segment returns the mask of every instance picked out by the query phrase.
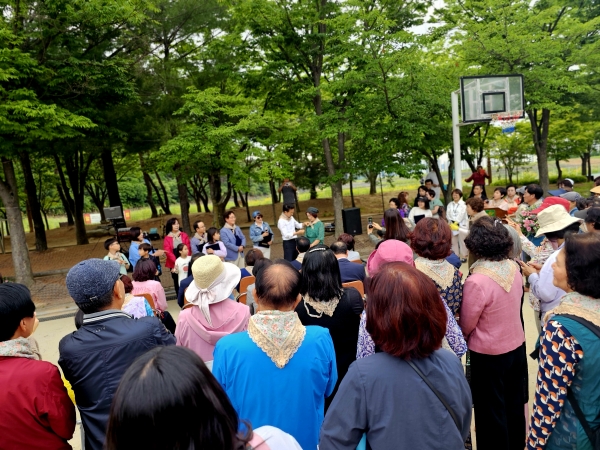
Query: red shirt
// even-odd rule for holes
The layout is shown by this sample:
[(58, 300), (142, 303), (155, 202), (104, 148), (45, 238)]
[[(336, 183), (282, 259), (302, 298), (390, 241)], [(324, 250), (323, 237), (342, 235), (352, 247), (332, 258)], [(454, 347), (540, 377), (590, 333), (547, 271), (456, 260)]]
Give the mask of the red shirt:
[(19, 357), (0, 357), (0, 424), (0, 449), (5, 450), (21, 450), (25, 449), (48, 450), (60, 450), (73, 448), (66, 442), (72, 438), (75, 427), (75, 408), (69, 397), (57, 367), (48, 362)]
[(473, 172), (471, 176), (464, 181), (468, 182), (473, 181), (473, 185), (485, 185), (485, 180), (486, 178), (491, 179), (490, 175), (489, 175), (484, 171), (483, 175), (477, 171)]

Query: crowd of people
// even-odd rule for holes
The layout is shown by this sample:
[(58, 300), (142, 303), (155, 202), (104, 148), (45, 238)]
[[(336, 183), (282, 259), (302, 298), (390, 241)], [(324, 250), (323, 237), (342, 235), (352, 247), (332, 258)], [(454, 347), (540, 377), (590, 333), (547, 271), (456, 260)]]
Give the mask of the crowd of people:
[[(376, 248), (361, 259), (353, 236), (343, 233), (327, 247), (318, 208), (308, 207), (304, 223), (295, 220), (295, 203), (286, 203), (277, 225), (283, 241), (284, 259), (270, 259), (275, 233), (256, 210), (249, 232), (250, 251), (232, 210), (224, 213), (225, 226), (219, 230), (196, 221), (192, 238), (182, 231), (176, 218), (168, 220), (163, 250), (154, 250), (139, 228), (133, 228), (129, 259), (121, 255), (118, 242), (108, 239), (105, 260), (89, 259), (76, 264), (67, 275), (66, 286), (77, 307), (76, 330), (59, 341), (59, 368), (43, 360), (33, 335), (38, 323), (30, 291), (18, 283), (0, 284), (0, 440), (0, 449), (68, 449), (75, 427), (75, 407), (80, 411), (87, 450), (144, 448), (157, 449), (389, 449), (396, 448), (457, 449), (470, 448), (473, 409), (477, 449), (590, 449), (599, 444), (594, 434), (600, 423), (600, 256), (600, 201), (576, 199), (568, 192), (546, 197), (539, 186), (497, 188), (488, 203), (475, 188), (465, 203), (461, 190), (452, 191), (452, 200), (445, 208), (430, 178), (420, 189), (411, 209), (406, 191), (392, 199), (381, 224), (369, 222), (369, 238)], [(540, 328), (535, 352), (539, 367), (530, 416), (523, 304), (527, 292)], [(180, 310), (176, 323), (168, 312), (164, 290), (158, 280), (163, 252), (175, 286)], [(505, 220), (489, 216), (490, 210), (506, 212)], [(290, 196), (296, 191), (291, 183), (282, 187)], [(462, 358), (467, 359), (469, 370), (466, 376)]]

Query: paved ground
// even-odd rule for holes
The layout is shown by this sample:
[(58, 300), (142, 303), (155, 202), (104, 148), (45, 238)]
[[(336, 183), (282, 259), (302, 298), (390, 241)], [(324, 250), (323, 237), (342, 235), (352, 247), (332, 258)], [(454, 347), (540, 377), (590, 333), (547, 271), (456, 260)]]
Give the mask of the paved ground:
[[(75, 331), (73, 317), (46, 321), (41, 322), (35, 336), (39, 343), (43, 359), (51, 362), (57, 364), (59, 355), (58, 352), (58, 344), (61, 338), (69, 333)], [(536, 329), (533, 312), (529, 305), (525, 301), (524, 310), (524, 314), (527, 344), (527, 352), (529, 353), (533, 350), (538, 333)], [(537, 373), (537, 366), (536, 362), (528, 358), (529, 373), (530, 399), (529, 408), (531, 408), (535, 391), (535, 381)], [(168, 301), (169, 310), (176, 322), (179, 314), (179, 308), (175, 301)], [(74, 438), (71, 442), (75, 450), (81, 450), (79, 427), (78, 425)]]

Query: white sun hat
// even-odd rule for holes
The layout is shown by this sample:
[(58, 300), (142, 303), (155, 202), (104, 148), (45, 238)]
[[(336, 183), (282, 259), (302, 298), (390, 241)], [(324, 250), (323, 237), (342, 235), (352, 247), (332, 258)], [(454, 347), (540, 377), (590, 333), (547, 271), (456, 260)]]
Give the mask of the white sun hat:
[(571, 216), (562, 205), (552, 205), (537, 214), (538, 223), (540, 227), (535, 236), (538, 237), (546, 233), (562, 230), (575, 223), (581, 223), (583, 220)]
[(190, 284), (185, 293), (185, 297), (188, 302), (194, 305), (199, 306), (208, 323), (212, 325), (209, 309), (209, 305), (221, 302), (228, 299), (236, 285), (240, 282), (241, 276), (241, 272), (239, 268), (232, 263), (224, 262), (216, 255), (207, 255), (196, 261), (192, 266), (192, 271), (194, 282)]

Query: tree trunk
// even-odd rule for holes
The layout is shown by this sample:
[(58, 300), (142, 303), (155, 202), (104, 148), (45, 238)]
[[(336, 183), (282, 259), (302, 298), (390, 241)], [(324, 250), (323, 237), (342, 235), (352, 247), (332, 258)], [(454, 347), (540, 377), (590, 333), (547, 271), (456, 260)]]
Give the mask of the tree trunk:
[(580, 156), (581, 160), (581, 175), (587, 177), (587, 168), (586, 153), (582, 153)]
[(369, 182), (370, 186), (369, 195), (376, 195), (377, 191), (376, 181), (377, 181), (378, 174), (377, 172), (369, 171), (367, 174), (367, 178)]
[(231, 195), (231, 185), (228, 181), (227, 191), (224, 196), (222, 192), (222, 187), (220, 175), (209, 175), (209, 188), (211, 199), (213, 206), (213, 226), (220, 228), (223, 224), (223, 214), (225, 213), (225, 209)]
[(317, 199), (318, 197), (317, 188), (317, 184), (311, 183), (310, 188), (310, 199), (313, 200)]
[(31, 210), (28, 199), (26, 199), (26, 214), (28, 222), (29, 232), (29, 233), (33, 233), (34, 232), (33, 221), (31, 214)]
[(152, 186), (153, 184), (149, 175), (146, 171), (142, 171), (143, 177), (146, 188), (146, 200), (151, 210), (151, 218), (158, 218), (158, 212), (152, 196)]
[(74, 220), (72, 214), (71, 208), (69, 204), (65, 194), (60, 183), (56, 183), (56, 188), (64, 210), (67, 217), (67, 223), (70, 227), (74, 225)]
[(248, 201), (248, 197), (249, 193), (247, 192), (243, 194), (240, 191), (240, 198), (242, 202), (245, 207), (247, 215), (247, 218), (248, 222), (252, 222), (251, 214), (250, 213), (250, 209)]
[(351, 204), (353, 208), (356, 207), (355, 202), (355, 200), (353, 190), (353, 177), (351, 173), (350, 176), (349, 180), (350, 188)]
[[(94, 156), (90, 154), (85, 158), (82, 150), (76, 150), (73, 155), (65, 155), (64, 160), (64, 164), (73, 196), (74, 209), (73, 213), (76, 231), (76, 239), (77, 245), (86, 245), (90, 242), (87, 237), (86, 228), (83, 214), (84, 214), (85, 183), (90, 166), (93, 161)], [(62, 168), (58, 170), (62, 172)]]
[(242, 207), (246, 207), (247, 206), (247, 202), (246, 199), (248, 195), (248, 192), (244, 193), (242, 191), (238, 191), (239, 199), (242, 206)]
[(146, 200), (151, 210), (151, 218), (158, 218), (158, 212), (152, 196), (152, 190), (153, 184), (150, 176), (145, 169), (144, 159), (141, 152), (138, 154), (143, 177), (146, 188)]
[(592, 145), (590, 144), (588, 144), (587, 161), (588, 168), (587, 172), (588, 174), (588, 178), (591, 182), (593, 180), (593, 176), (591, 166), (591, 155)]
[(278, 203), (280, 202), (279, 195), (278, 190), (277, 192), (276, 186), (273, 180), (269, 180), (269, 185), (272, 201), (274, 203)]
[(47, 214), (44, 210), (43, 213), (44, 219), (45, 221), (46, 229), (49, 230), (49, 225), (47, 217)]
[(233, 193), (233, 198), (234, 206), (237, 208), (241, 207), (240, 206), (238, 199), (237, 192), (234, 188)]
[(188, 194), (186, 184), (179, 176), (176, 176), (178, 193), (181, 211), (181, 225), (184, 231), (189, 234), (193, 234), (191, 228), (189, 213), (190, 206)]
[(534, 109), (527, 111), (532, 131), (533, 138), (533, 142), (537, 157), (537, 162), (539, 177), (539, 183), (546, 194), (550, 188), (549, 178), (547, 150), (550, 115), (550, 110), (543, 108), (541, 114), (541, 119), (538, 124), (538, 110)]
[[(170, 209), (170, 205), (167, 191), (157, 171), (154, 171), (155, 175), (157, 178), (160, 187), (163, 194), (163, 201), (159, 201), (164, 210), (165, 214), (170, 215), (172, 214)], [(157, 196), (159, 195), (157, 189)]]
[(37, 190), (31, 166), (29, 153), (25, 151), (21, 151), (19, 154), (25, 182), (25, 189), (33, 223), (33, 227), (35, 232), (35, 245), (37, 251), (45, 251), (48, 247), (44, 224), (39, 201), (37, 195)]
[(557, 156), (557, 158), (555, 158), (555, 164), (557, 168), (558, 176), (558, 180), (562, 180), (563, 177), (562, 170), (560, 163), (560, 160)]
[(106, 188), (108, 196), (109, 204), (111, 207), (118, 206), (122, 207), (118, 185), (118, 182), (113, 160), (112, 149), (107, 148), (102, 151), (101, 158)]
[(15, 272), (16, 282), (32, 287), (34, 283), (29, 254), (19, 201), (16, 177), (12, 160), (2, 157), (2, 162), (5, 180), (0, 180), (0, 196), (5, 207), (7, 220), (10, 230), (10, 235), (12, 259)]

